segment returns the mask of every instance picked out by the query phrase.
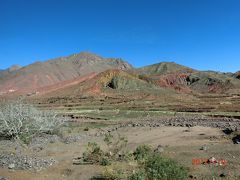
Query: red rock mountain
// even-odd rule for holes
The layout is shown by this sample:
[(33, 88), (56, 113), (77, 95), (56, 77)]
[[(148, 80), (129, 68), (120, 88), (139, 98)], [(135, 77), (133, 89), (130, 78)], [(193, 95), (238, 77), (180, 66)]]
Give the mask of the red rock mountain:
[(132, 69), (132, 66), (126, 62), (120, 59), (108, 58), (103, 58), (94, 54), (84, 52), (79, 54), (74, 54), (70, 56), (58, 58), (43, 62), (37, 62), (26, 67), (22, 67), (15, 66), (4, 71), (0, 71), (0, 93), (2, 94), (8, 92), (24, 92), (29, 93), (37, 90), (37, 89), (52, 85), (84, 76), (94, 73), (98, 73), (110, 69), (118, 69), (125, 70)]
[[(35, 94), (38, 92), (45, 94), (50, 93), (54, 96), (54, 91), (58, 92), (55, 94), (80, 94), (88, 92), (101, 93), (110, 88), (118, 92), (126, 90), (129, 91), (134, 90), (137, 92), (144, 91), (148, 91), (149, 93), (156, 92), (160, 93), (163, 88), (167, 90), (172, 89), (174, 92), (189, 93), (195, 92), (200, 93), (223, 93), (228, 92), (235, 93), (239, 92), (240, 87), (239, 72), (235, 73), (225, 73), (210, 71), (199, 71), (171, 62), (164, 62), (147, 66), (140, 68), (134, 68), (128, 63), (120, 59), (110, 58), (103, 58), (94, 54), (84, 52), (79, 54), (75, 54), (70, 56), (58, 58), (43, 62), (37, 62), (26, 67), (14, 66), (6, 70), (0, 70), (0, 96), (7, 93), (28, 94)], [(104, 82), (102, 84), (98, 82)]]

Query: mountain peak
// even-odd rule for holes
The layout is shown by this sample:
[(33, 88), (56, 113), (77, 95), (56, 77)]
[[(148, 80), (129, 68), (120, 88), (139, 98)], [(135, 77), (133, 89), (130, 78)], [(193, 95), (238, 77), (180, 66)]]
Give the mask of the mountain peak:
[(96, 54), (89, 52), (79, 52), (81, 53), (71, 55), (69, 58), (72, 59), (72, 58), (75, 59), (80, 59), (91, 60), (96, 61), (104, 59), (100, 56)]
[(174, 62), (164, 62), (166, 61), (155, 64), (143, 67), (144, 68), (140, 68), (137, 70), (145, 74), (150, 74), (154, 75), (153, 74), (157, 75), (169, 73), (173, 73), (183, 71), (181, 72), (186, 72), (193, 71), (193, 69), (180, 65)]
[(19, 66), (13, 66), (5, 72), (0, 71), (1, 72), (0, 87), (0, 91), (7, 91), (10, 89), (15, 89), (20, 92), (27, 92), (36, 91), (36, 89), (56, 84), (60, 82), (66, 81), (85, 76), (94, 73), (99, 73), (109, 69), (118, 69), (127, 70), (132, 68), (132, 66), (126, 62), (118, 59), (109, 59), (103, 58), (95, 54), (87, 52), (81, 52), (81, 53), (63, 57), (61, 57), (41, 62), (36, 62), (22, 68)]
[(8, 71), (11, 72), (18, 70), (22, 68), (22, 66), (18, 65), (12, 65), (9, 69), (8, 67)]

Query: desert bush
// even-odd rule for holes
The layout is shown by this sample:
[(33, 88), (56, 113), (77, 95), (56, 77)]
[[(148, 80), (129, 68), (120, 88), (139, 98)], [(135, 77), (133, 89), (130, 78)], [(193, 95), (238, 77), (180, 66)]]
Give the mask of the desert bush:
[(112, 159), (118, 160), (122, 160), (124, 159), (126, 154), (128, 154), (128, 152), (123, 149), (127, 146), (128, 140), (126, 138), (119, 135), (118, 136), (116, 139), (112, 134), (108, 133), (110, 134), (105, 134), (104, 142), (105, 142), (108, 147), (108, 151), (109, 153), (107, 154), (110, 154)]
[[(153, 153), (153, 154), (147, 157), (147, 159), (144, 164), (143, 168), (147, 179), (156, 180), (182, 180), (187, 179), (187, 169), (180, 165), (176, 162), (170, 159), (162, 157), (161, 155), (157, 153)], [(142, 171), (141, 167), (140, 170), (141, 171)]]
[(105, 166), (111, 165), (111, 160), (107, 157), (102, 157), (100, 160), (100, 165)]
[(108, 168), (104, 171), (103, 175), (103, 179), (110, 180), (122, 180), (127, 179), (127, 176), (124, 171), (125, 170), (113, 168)]
[(99, 163), (101, 159), (104, 155), (104, 152), (103, 152), (98, 144), (94, 142), (88, 142), (87, 148), (85, 152), (83, 154), (83, 160), (84, 162)]
[(163, 157), (158, 153), (154, 152), (152, 148), (146, 145), (142, 145), (137, 147), (133, 154), (135, 159), (136, 164), (132, 163), (132, 167), (127, 167), (125, 170), (121, 169), (111, 169), (105, 172), (104, 175), (105, 179), (119, 179), (140, 180), (182, 180), (187, 179), (187, 170), (176, 162), (170, 159)]
[(127, 153), (126, 153), (127, 156), (124, 155), (126, 154), (124, 153), (120, 151), (125, 147), (127, 142), (126, 139), (120, 136), (118, 136), (118, 139), (115, 139), (110, 133), (105, 135), (104, 141), (108, 147), (106, 151), (103, 151), (97, 143), (93, 142), (88, 142), (88, 144), (86, 150), (87, 151), (84, 151), (81, 158), (84, 161), (79, 163), (82, 164), (88, 163), (93, 164), (98, 164), (104, 166), (112, 165), (110, 164), (114, 161), (119, 161), (124, 159), (125, 158), (130, 158), (131, 154)]
[(102, 150), (101, 149), (99, 145), (97, 143), (93, 142), (88, 142), (87, 148), (85, 152), (84, 151), (82, 158), (83, 156), (83, 162), (87, 162), (93, 164), (99, 164), (103, 166), (106, 166), (111, 164), (111, 160), (107, 155), (106, 157), (106, 153)]
[(109, 147), (113, 142), (113, 135), (110, 133), (106, 134), (105, 133), (104, 141)]
[(141, 169), (137, 171), (133, 171), (132, 174), (129, 175), (127, 179), (130, 180), (146, 180), (147, 178), (147, 177), (144, 170), (142, 169)]
[(31, 137), (37, 134), (42, 133), (51, 133), (55, 131), (59, 128), (59, 126), (63, 124), (65, 121), (65, 119), (61, 117), (58, 117), (57, 114), (52, 111), (41, 111), (29, 104), (23, 103), (19, 100), (18, 101), (14, 101), (2, 102), (0, 105), (0, 135), (1, 137), (10, 138), (14, 138), (18, 139), (22, 138), (26, 141)]
[(86, 131), (89, 131), (89, 127), (86, 127), (82, 130)]
[[(128, 152), (126, 156), (131, 158), (127, 158), (124, 156), (120, 158), (118, 156), (121, 148), (125, 146), (127, 142), (125, 138), (120, 138), (115, 142), (113, 141), (113, 137), (111, 134), (107, 134), (104, 139), (104, 140), (111, 150), (115, 144), (116, 147), (113, 149), (117, 149), (119, 151), (107, 151), (105, 152), (101, 150), (99, 145), (95, 143), (88, 143), (87, 151), (83, 152), (83, 159), (85, 162), (89, 162), (93, 164), (97, 164), (107, 166), (106, 170), (103, 174), (104, 179), (113, 180), (123, 179), (136, 180), (182, 180), (187, 179), (187, 169), (176, 162), (170, 159), (163, 157), (159, 153), (155, 152), (150, 146), (144, 145), (138, 146), (134, 152)], [(118, 164), (121, 162), (127, 166), (124, 168), (114, 168), (114, 165)], [(109, 167), (108, 165), (113, 165)], [(122, 144), (123, 142), (124, 146)]]
[(144, 145), (139, 145), (134, 152), (134, 156), (136, 161), (137, 160), (139, 165), (138, 170), (132, 173), (129, 177), (129, 179), (136, 180), (140, 179), (159, 180), (180, 180), (187, 179), (187, 170), (176, 162), (172, 160), (165, 157), (163, 157), (158, 153), (153, 151), (153, 150), (150, 146)]
[(133, 154), (134, 155), (134, 159), (141, 162), (146, 160), (150, 154), (154, 152), (153, 151), (151, 147), (147, 145), (141, 145), (137, 147)]

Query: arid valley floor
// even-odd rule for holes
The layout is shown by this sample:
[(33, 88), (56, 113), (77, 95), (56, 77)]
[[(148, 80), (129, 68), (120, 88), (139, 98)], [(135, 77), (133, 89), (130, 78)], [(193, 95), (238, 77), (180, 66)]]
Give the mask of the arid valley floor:
[(240, 179), (240, 86), (239, 73), (224, 73), (208, 71), (199, 71), (172, 63), (161, 63), (137, 69), (122, 60), (110, 58), (104, 59), (98, 56), (86, 53), (75, 54), (41, 63), (36, 63), (26, 67), (17, 67), (0, 72), (0, 94), (1, 103), (13, 101), (20, 98), (23, 103), (31, 104), (38, 109), (42, 111), (52, 110), (59, 116), (66, 118), (66, 123), (61, 126), (57, 133), (43, 133), (24, 140), (24, 143), (19, 140), (0, 138), (0, 177), (11, 180), (24, 180), (28, 179), (45, 180), (66, 180), (104, 179), (103, 174), (117, 170), (128, 171), (137, 166), (134, 161), (115, 161), (105, 166), (93, 163), (77, 163), (88, 147), (89, 142), (95, 142), (105, 151), (109, 151), (105, 141), (106, 135), (111, 135), (115, 143), (119, 141), (119, 137), (126, 139), (126, 144), (121, 149), (119, 156), (125, 156), (124, 152), (132, 152), (140, 145), (149, 145), (163, 157), (170, 158), (186, 168), (188, 173), (187, 179)]

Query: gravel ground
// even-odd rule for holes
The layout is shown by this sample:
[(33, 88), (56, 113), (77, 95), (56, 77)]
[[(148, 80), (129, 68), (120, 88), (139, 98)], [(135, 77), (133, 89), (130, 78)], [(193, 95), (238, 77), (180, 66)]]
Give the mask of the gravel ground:
[(12, 154), (0, 154), (0, 167), (7, 168), (15, 170), (34, 170), (39, 171), (48, 167), (56, 163), (57, 162), (53, 159), (44, 159), (35, 157), (21, 156), (16, 155)]
[[(81, 140), (84, 136), (79, 134), (75, 135), (73, 135), (62, 138), (56, 135), (42, 134), (42, 135), (34, 137), (31, 141), (29, 145), (22, 145), (16, 140), (0, 140), (0, 150), (1, 148), (0, 157), (0, 167), (15, 170), (30, 170), (39, 171), (48, 167), (52, 165), (57, 162), (53, 159), (48, 159), (40, 157), (24, 155), (21, 153), (27, 148), (36, 152), (43, 150), (49, 143), (62, 142), (68, 144), (76, 142)], [(16, 153), (10, 153), (11, 151), (13, 152), (14, 151)]]
[[(218, 128), (223, 130), (227, 129), (230, 131), (240, 131), (240, 119), (224, 118), (209, 118), (189, 117), (167, 117), (161, 118), (144, 118), (136, 120), (127, 121), (127, 122), (112, 126), (111, 128), (102, 128), (103, 132), (101, 133), (115, 131), (119, 128), (128, 127), (151, 127), (155, 128), (165, 126), (174, 126), (187, 127), (200, 126)], [(96, 134), (97, 136), (100, 134)]]
[[(240, 119), (224, 118), (210, 118), (188, 117), (168, 117), (146, 118), (148, 117), (140, 119), (131, 119), (133, 120), (119, 122), (119, 124), (104, 128), (100, 128), (98, 132), (92, 136), (100, 136), (109, 132), (116, 131), (120, 128), (129, 127), (150, 127), (155, 128), (165, 126), (172, 126), (189, 127), (198, 126), (211, 127), (218, 128), (223, 130), (227, 129), (230, 131), (240, 131)], [(17, 141), (5, 140), (0, 140), (0, 148), (2, 152), (0, 154), (0, 167), (7, 168), (15, 170), (21, 169), (22, 170), (34, 170), (38, 171), (47, 168), (57, 162), (53, 159), (47, 159), (36, 156), (32, 157), (21, 154), (21, 149), (19, 149), (19, 153), (12, 154), (5, 150), (11, 148), (16, 150), (16, 147), (25, 148), (18, 145)], [(80, 141), (84, 138), (87, 138), (87, 135), (81, 134), (71, 135), (63, 138), (56, 135), (43, 134), (43, 135), (33, 138), (28, 147), (34, 151), (38, 151), (44, 149), (47, 144), (51, 143), (60, 142), (64, 143), (69, 144)], [(240, 138), (238, 139), (240, 143)]]

